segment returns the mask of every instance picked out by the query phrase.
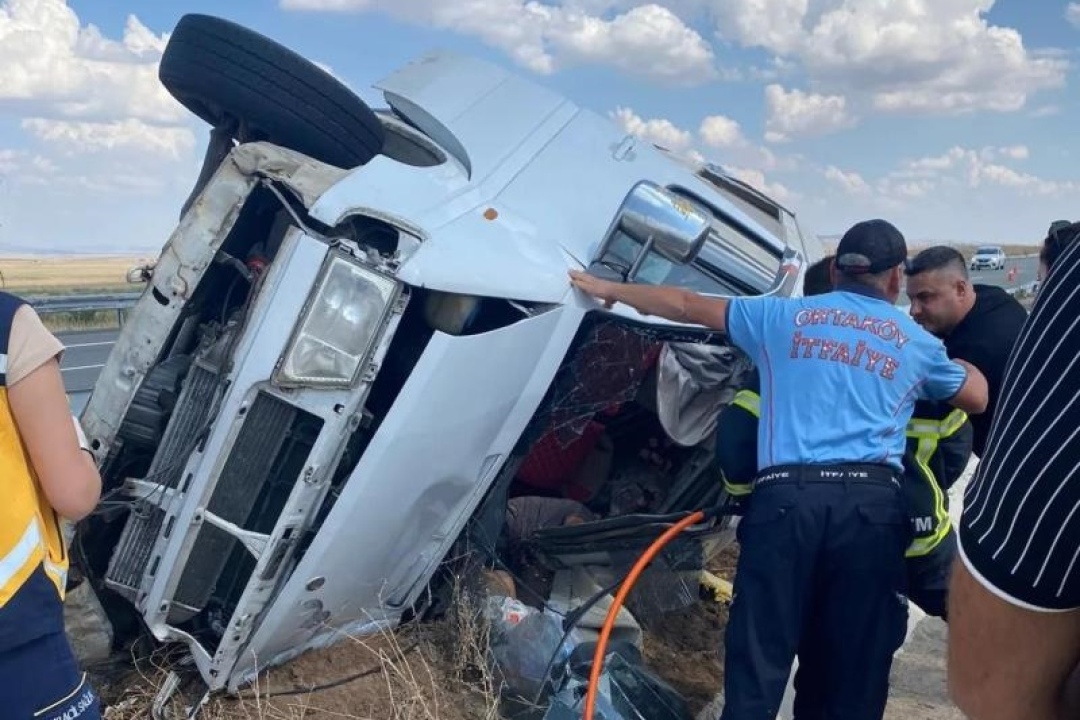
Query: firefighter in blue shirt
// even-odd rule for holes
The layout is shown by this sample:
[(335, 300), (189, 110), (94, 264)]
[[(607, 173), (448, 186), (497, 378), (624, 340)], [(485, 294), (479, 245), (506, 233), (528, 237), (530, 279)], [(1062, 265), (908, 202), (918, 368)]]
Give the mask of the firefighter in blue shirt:
[[(947, 492), (965, 471), (972, 452), (974, 437), (973, 425), (963, 411), (941, 402), (919, 400), (906, 430), (907, 445), (903, 459), (904, 470), (903, 485), (913, 536), (907, 551), (907, 596), (927, 614), (947, 620), (947, 590), (950, 568), (956, 552), (956, 541), (950, 517)], [(717, 422), (716, 455), (725, 490), (732, 504), (744, 509), (749, 498), (756, 469), (758, 421), (760, 414), (760, 381), (755, 371), (730, 405), (721, 412)], [(834, 257), (830, 256), (809, 267), (804, 278), (803, 293), (807, 296), (819, 295), (833, 290), (831, 266)]]
[(761, 371), (761, 416), (753, 499), (738, 527), (741, 548), (725, 645), (725, 704), (722, 720), (762, 720), (776, 716), (796, 652), (802, 650), (826, 658), (809, 711), (830, 719), (872, 720), (883, 716), (893, 653), (901, 643), (906, 625), (904, 553), (912, 538), (900, 486), (906, 427), (918, 398), (944, 400), (970, 413), (982, 412), (987, 401), (986, 379), (972, 366), (948, 359), (942, 344), (894, 306), (900, 291), (907, 244), (898, 230), (882, 219), (857, 223), (840, 239), (835, 265), (838, 290), (820, 296), (796, 298), (756, 297), (723, 299), (703, 296), (681, 288), (618, 283), (571, 271), (573, 285), (608, 304), (624, 302), (642, 313), (718, 329), (746, 353)]
[[(906, 430), (907, 444), (903, 459), (904, 471), (902, 482), (913, 539), (906, 550), (907, 597), (928, 614), (947, 620), (947, 591), (951, 566), (956, 554), (956, 537), (949, 517), (947, 492), (965, 470), (972, 451), (974, 436), (973, 426), (964, 411), (941, 402), (919, 400)], [(716, 456), (730, 503), (743, 512), (751, 496), (756, 467), (758, 425), (760, 414), (760, 382), (755, 370), (744, 388), (737, 393), (732, 403), (722, 411), (717, 421)], [(797, 695), (793, 710), (796, 720), (821, 717), (815, 690), (824, 685), (819, 671), (828, 664), (828, 658), (813, 657), (814, 642), (805, 638), (798, 652), (800, 663), (793, 682)], [(829, 292), (834, 288), (830, 269), (834, 257), (830, 256), (809, 267), (804, 278), (803, 294), (809, 297)]]

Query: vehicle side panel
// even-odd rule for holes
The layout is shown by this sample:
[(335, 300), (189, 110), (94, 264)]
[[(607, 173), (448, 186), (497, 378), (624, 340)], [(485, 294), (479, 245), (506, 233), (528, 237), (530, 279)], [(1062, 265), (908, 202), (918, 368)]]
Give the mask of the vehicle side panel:
[[(258, 665), (277, 662), (340, 637), (340, 632), (394, 620), (417, 598), (490, 485), (543, 398), (582, 320), (580, 307), (560, 307), (491, 332), (459, 338), (436, 332), (310, 547), (256, 631), (229, 685), (239, 682)], [(320, 614), (323, 622), (312, 624), (310, 616)]]

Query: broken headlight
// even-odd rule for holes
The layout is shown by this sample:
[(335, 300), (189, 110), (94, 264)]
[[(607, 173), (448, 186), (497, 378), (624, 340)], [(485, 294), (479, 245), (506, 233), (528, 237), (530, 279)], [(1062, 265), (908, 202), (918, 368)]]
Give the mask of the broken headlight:
[(275, 383), (285, 386), (352, 386), (368, 356), (398, 289), (396, 281), (357, 264), (344, 256), (334, 254), (324, 267), (312, 297), (276, 372)]

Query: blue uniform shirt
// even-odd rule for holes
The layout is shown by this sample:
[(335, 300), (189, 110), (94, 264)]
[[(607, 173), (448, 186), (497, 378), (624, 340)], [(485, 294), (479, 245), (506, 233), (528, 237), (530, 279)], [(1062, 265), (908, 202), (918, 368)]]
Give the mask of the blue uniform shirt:
[(966, 370), (949, 359), (942, 342), (916, 324), (910, 317), (863, 286), (853, 286), (822, 295), (795, 299), (769, 297), (735, 298), (729, 302), (727, 318), (728, 335), (753, 361), (760, 372), (762, 413), (758, 431), (758, 469), (785, 464), (886, 463), (902, 470), (906, 427), (917, 399), (946, 400), (957, 394), (966, 379)]

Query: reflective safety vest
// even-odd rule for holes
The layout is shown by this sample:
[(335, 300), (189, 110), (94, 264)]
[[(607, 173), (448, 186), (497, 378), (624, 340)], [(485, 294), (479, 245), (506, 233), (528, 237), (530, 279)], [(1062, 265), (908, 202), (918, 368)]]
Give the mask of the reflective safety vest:
[(926, 507), (932, 501), (932, 514), (922, 516), (916, 520), (934, 518), (923, 527), (916, 525), (914, 539), (906, 551), (907, 558), (927, 555), (943, 541), (950, 531), (951, 521), (942, 486), (931, 467), (930, 462), (937, 451), (940, 443), (954, 436), (968, 421), (968, 415), (962, 410), (954, 408), (942, 419), (913, 417), (909, 422), (906, 429), (908, 444), (903, 460), (905, 467), (905, 485), (916, 484), (904, 489), (913, 512)]
[(15, 313), (24, 302), (6, 293), (0, 293), (0, 481), (2, 488), (0, 495), (0, 608), (6, 604), (41, 565), (55, 586), (61, 601), (64, 595), (68, 565), (68, 557), (59, 516), (49, 503), (36, 477), (12, 415), (8, 399), (6, 375), (10, 332)]
[[(760, 420), (760, 395), (753, 390), (743, 389), (736, 394), (732, 402), (733, 406), (741, 408), (758, 420)], [(723, 486), (728, 495), (736, 499), (744, 499), (751, 494), (753, 487), (752, 482), (740, 483), (728, 478), (722, 471)]]
[[(913, 417), (906, 428), (907, 447), (903, 461), (905, 468), (903, 488), (914, 527), (914, 538), (906, 552), (907, 557), (924, 556), (933, 551), (950, 533), (951, 523), (944, 491), (930, 464), (941, 443), (957, 434), (968, 421), (967, 413), (952, 407), (946, 416), (940, 419)], [(732, 402), (733, 406), (740, 408), (760, 421), (760, 394), (748, 388), (738, 392)], [(754, 484), (734, 482), (723, 475), (723, 486), (728, 495), (736, 499), (744, 499), (752, 493)]]

